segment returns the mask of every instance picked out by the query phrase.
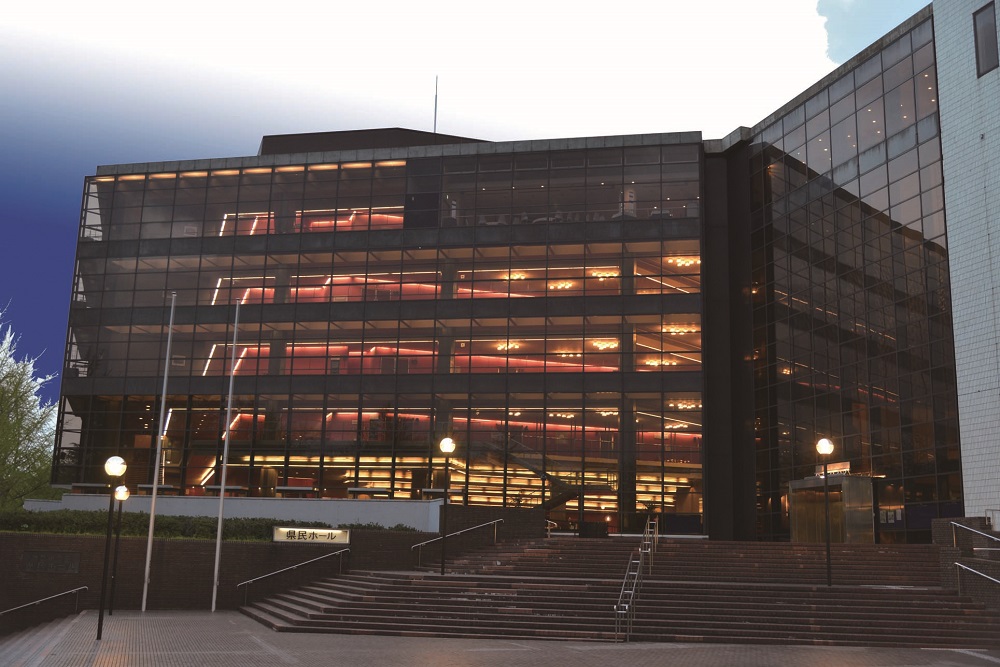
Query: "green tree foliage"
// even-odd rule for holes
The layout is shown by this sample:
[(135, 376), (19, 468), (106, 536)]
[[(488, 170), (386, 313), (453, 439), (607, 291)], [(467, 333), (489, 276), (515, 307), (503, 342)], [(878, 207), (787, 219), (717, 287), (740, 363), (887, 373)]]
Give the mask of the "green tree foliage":
[(55, 405), (43, 403), (38, 393), (43, 384), (51, 380), (51, 376), (36, 377), (35, 358), (16, 359), (17, 338), (9, 325), (0, 331), (0, 450), (0, 509), (18, 508), (27, 497), (52, 497), (53, 492), (49, 485), (55, 430)]

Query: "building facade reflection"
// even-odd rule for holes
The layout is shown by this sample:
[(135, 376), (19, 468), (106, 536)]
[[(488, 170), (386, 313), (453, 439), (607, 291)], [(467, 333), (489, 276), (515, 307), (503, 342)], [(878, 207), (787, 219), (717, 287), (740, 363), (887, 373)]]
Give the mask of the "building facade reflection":
[(878, 541), (929, 541), (930, 519), (963, 514), (948, 262), (932, 19), (926, 18), (897, 38), (869, 50), (860, 64), (817, 89), (806, 101), (784, 109), (754, 135), (753, 157), (754, 341), (760, 532), (775, 538), (789, 535), (787, 497), (789, 482), (812, 475), (817, 461), (813, 446), (817, 434), (829, 435), (842, 445), (850, 473), (873, 478)]

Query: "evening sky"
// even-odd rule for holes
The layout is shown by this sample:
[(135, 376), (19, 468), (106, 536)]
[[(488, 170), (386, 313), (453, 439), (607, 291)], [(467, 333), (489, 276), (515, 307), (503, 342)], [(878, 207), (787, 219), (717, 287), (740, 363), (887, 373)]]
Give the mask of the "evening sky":
[[(37, 357), (40, 371), (57, 375), (62, 365), (83, 179), (99, 165), (256, 154), (262, 135), (387, 127), (432, 130), (435, 76), (439, 77), (438, 131), (496, 141), (507, 140), (700, 130), (705, 138), (721, 138), (741, 125), (752, 126), (927, 4), (919, 0), (673, 0), (650, 3), (602, 4), (514, 0), (492, 5), (471, 2), (283, 3), (279, 6), (254, 3), (177, 1), (159, 4), (97, 1), (90, 3), (36, 2), (6, 9), (0, 19), (0, 226), (6, 237), (0, 249), (0, 308), (6, 304), (5, 320), (21, 335), (19, 353)], [(47, 401), (58, 397), (58, 376), (43, 391)]]

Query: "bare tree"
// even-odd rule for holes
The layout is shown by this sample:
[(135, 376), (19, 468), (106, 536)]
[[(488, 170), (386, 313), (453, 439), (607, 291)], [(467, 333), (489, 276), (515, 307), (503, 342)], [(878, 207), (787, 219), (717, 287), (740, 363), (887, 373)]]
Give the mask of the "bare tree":
[(52, 495), (49, 485), (55, 430), (55, 405), (43, 403), (38, 392), (45, 383), (51, 380), (52, 376), (36, 377), (35, 358), (16, 359), (17, 337), (9, 325), (0, 331), (0, 451), (0, 510), (17, 509), (29, 495), (48, 497)]

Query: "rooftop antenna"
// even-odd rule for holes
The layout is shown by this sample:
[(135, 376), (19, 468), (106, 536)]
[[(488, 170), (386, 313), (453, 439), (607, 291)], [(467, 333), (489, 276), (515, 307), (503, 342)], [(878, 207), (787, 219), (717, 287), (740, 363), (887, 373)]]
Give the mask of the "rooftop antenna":
[(435, 77), (435, 86), (434, 109), (433, 132), (436, 133), (437, 121), (438, 94), (438, 74)]

